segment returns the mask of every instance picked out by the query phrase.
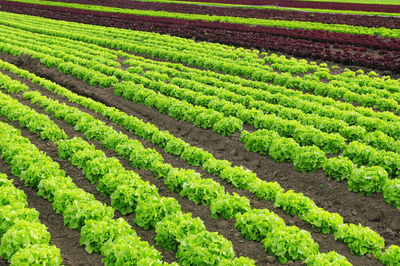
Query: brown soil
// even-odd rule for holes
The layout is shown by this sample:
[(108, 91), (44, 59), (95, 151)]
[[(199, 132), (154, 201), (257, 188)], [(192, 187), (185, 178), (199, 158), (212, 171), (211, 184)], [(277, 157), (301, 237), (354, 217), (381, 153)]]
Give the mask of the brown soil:
[[(209, 130), (203, 130), (185, 122), (175, 120), (151, 108), (128, 101), (114, 95), (110, 89), (101, 89), (92, 87), (72, 77), (59, 72), (55, 69), (49, 69), (40, 64), (37, 60), (32, 60), (26, 56), (16, 57), (0, 54), (0, 58), (60, 84), (79, 94), (90, 97), (107, 105), (114, 106), (127, 113), (138, 117), (157, 126), (162, 130), (166, 130), (190, 143), (213, 153), (216, 158), (229, 160), (235, 165), (243, 165), (257, 173), (259, 177), (266, 180), (279, 182), (283, 188), (302, 192), (311, 198), (321, 207), (332, 212), (337, 212), (344, 217), (345, 221), (370, 227), (384, 237), (387, 245), (394, 244), (399, 244), (400, 226), (400, 218), (399, 211), (384, 202), (381, 194), (375, 194), (369, 197), (362, 197), (357, 194), (348, 191), (346, 183), (340, 183), (325, 176), (322, 171), (311, 174), (305, 174), (295, 171), (291, 163), (276, 163), (267, 157), (245, 151), (243, 145), (238, 142), (239, 133), (229, 137), (223, 137)], [(238, 255), (247, 256), (256, 260), (259, 265), (276, 264), (275, 260), (263, 250), (261, 244), (245, 240), (234, 228), (234, 220), (226, 221), (219, 219), (211, 219), (208, 207), (198, 206), (179, 196), (179, 194), (170, 192), (161, 181), (156, 181), (149, 171), (138, 171), (144, 179), (158, 186), (160, 195), (178, 198), (184, 212), (192, 212), (196, 216), (201, 217), (210, 231), (217, 231), (231, 240)], [(191, 168), (201, 172), (204, 177), (212, 178), (221, 183), (228, 192), (235, 192), (249, 198), (254, 208), (267, 208), (276, 212), (290, 225), (294, 224), (311, 232), (315, 240), (319, 243), (321, 252), (334, 250), (344, 255), (355, 265), (374, 265), (379, 264), (375, 259), (367, 257), (358, 257), (351, 254), (348, 247), (344, 244), (334, 240), (333, 235), (323, 235), (306, 224), (297, 217), (288, 216), (278, 209), (274, 209), (271, 202), (261, 202), (248, 192), (238, 190), (218, 177), (209, 175), (199, 168), (188, 166), (186, 162), (174, 156), (166, 154), (148, 141), (144, 141), (144, 146), (155, 148), (164, 156), (165, 160), (176, 167)], [(73, 167), (67, 162), (58, 160), (53, 143), (38, 141), (34, 143), (45, 151), (63, 167), (76, 181), (77, 185), (94, 194), (100, 201), (109, 202), (100, 196), (94, 186), (84, 179), (80, 170)], [(8, 73), (13, 78), (20, 80), (25, 83), (32, 89), (39, 90), (53, 99), (65, 100), (27, 81)], [(71, 136), (84, 136), (62, 121), (55, 121)], [(140, 228), (134, 227), (144, 240), (153, 243), (154, 232), (141, 230)], [(161, 250), (166, 261), (172, 261), (175, 257), (173, 253)], [(108, 121), (107, 123), (126, 133), (131, 137), (135, 138), (132, 134), (128, 133), (122, 128)], [(117, 156), (126, 168), (131, 169), (127, 161)], [(102, 117), (83, 108), (79, 108), (104, 121)], [(67, 251), (63, 251), (64, 247), (60, 244), (64, 258), (69, 258)], [(77, 240), (71, 246), (81, 250)], [(105, 150), (106, 154), (110, 156), (116, 156), (113, 152)], [(134, 216), (127, 216), (130, 223)], [(37, 110), (43, 112), (36, 106), (31, 106)], [(50, 215), (44, 210), (43, 215)], [(24, 131), (28, 138), (30, 133)], [(0, 172), (5, 167), (0, 166)], [(70, 230), (64, 229), (73, 233), (77, 232)], [(31, 136), (31, 141), (36, 139)], [(98, 148), (103, 148), (95, 143)], [(94, 255), (84, 255), (90, 257)]]

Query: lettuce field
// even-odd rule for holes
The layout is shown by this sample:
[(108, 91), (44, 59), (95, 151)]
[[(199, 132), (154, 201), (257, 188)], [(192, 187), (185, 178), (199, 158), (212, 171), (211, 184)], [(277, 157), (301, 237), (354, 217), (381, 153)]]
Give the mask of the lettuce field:
[(0, 265), (233, 265), (400, 265), (400, 1), (337, 0), (333, 1), (205, 0), (201, 1), (135, 0), (95, 1), (79, 0), (0, 0)]

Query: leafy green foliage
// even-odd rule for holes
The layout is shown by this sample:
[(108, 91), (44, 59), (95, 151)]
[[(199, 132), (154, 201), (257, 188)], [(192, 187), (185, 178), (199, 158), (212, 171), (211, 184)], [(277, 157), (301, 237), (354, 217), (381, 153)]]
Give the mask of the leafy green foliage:
[(125, 170), (124, 169), (117, 158), (116, 158), (97, 157), (87, 161), (85, 165), (83, 170), (84, 174), (88, 180), (92, 183), (97, 183), (106, 173), (111, 172), (119, 172), (123, 170)]
[(234, 217), (240, 213), (244, 213), (250, 210), (250, 201), (245, 197), (241, 197), (235, 193), (231, 194), (233, 195), (227, 194), (222, 194), (211, 201), (210, 211), (213, 218), (218, 218), (219, 215), (226, 219), (230, 219)]
[(158, 222), (162, 220), (165, 216), (181, 212), (181, 208), (179, 204), (175, 198), (153, 197), (155, 198), (149, 198), (145, 200), (138, 202), (136, 210), (136, 216), (135, 223), (142, 227), (146, 229), (154, 228)]
[(232, 167), (226, 168), (221, 172), (221, 178), (231, 183), (236, 187), (240, 189), (247, 189), (250, 183), (255, 180), (258, 179), (255, 173), (254, 173), (249, 170), (242, 167), (234, 166), (236, 167)]
[(8, 179), (7, 176), (7, 175), (0, 173), (0, 187), (12, 187), (14, 186), (13, 181), (12, 179)]
[(203, 163), (203, 169), (207, 171), (212, 174), (220, 175), (222, 171), (226, 168), (231, 167), (231, 163), (229, 161), (223, 160), (218, 160), (214, 158), (211, 158), (209, 159)]
[(73, 202), (78, 200), (80, 202), (87, 202), (95, 200), (93, 194), (86, 193), (84, 190), (76, 188), (65, 190), (57, 190), (54, 194), (53, 209), (58, 213), (63, 213), (67, 207), (73, 203)]
[(187, 161), (188, 161), (189, 164), (195, 166), (201, 166), (205, 162), (211, 158), (214, 157), (210, 153), (203, 150), (199, 148), (190, 146), (187, 146), (184, 150), (181, 155), (181, 158)]
[(281, 193), (277, 194), (275, 199), (274, 206), (274, 207), (278, 207), (282, 208), (285, 212), (291, 215), (297, 214), (300, 215), (304, 214), (310, 210), (316, 207), (315, 203), (309, 198), (305, 196), (301, 193), (296, 193), (292, 190), (288, 190), (288, 191)]
[(263, 240), (272, 229), (280, 227), (285, 226), (284, 222), (279, 216), (272, 212), (266, 209), (253, 209), (249, 211), (242, 214), (237, 214), (236, 219), (235, 228), (237, 228), (245, 238), (250, 240), (259, 241)]
[(69, 226), (69, 228), (75, 229), (79, 229), (84, 225), (87, 220), (101, 220), (107, 218), (112, 218), (114, 215), (114, 209), (103, 204), (96, 200), (97, 201), (93, 201), (83, 202), (75, 201), (71, 204), (67, 206), (63, 213), (64, 219), (64, 224)]
[(343, 219), (339, 214), (335, 213), (331, 213), (322, 209), (318, 207), (314, 207), (304, 213), (300, 214), (300, 218), (310, 224), (314, 227), (319, 229), (323, 234), (328, 234), (332, 232), (336, 232), (337, 231), (339, 226), (343, 224)]
[(12, 204), (0, 207), (0, 237), (10, 229), (18, 220), (22, 220), (28, 222), (40, 222), (39, 219), (39, 212), (38, 212), (34, 209), (25, 208), (24, 205), (18, 205), (16, 203)]
[(134, 211), (139, 201), (149, 198), (158, 196), (157, 187), (146, 182), (139, 180), (141, 181), (136, 181), (123, 184), (119, 184), (115, 190), (111, 195), (111, 206), (120, 211), (124, 215), (131, 213)]
[(352, 160), (352, 162), (358, 165), (362, 165), (366, 164), (373, 155), (374, 149), (371, 147), (361, 143), (354, 141), (347, 145), (342, 154), (342, 156), (348, 157), (348, 158)]
[(400, 179), (390, 179), (392, 180), (387, 180), (382, 189), (384, 198), (386, 202), (390, 204), (400, 210)]
[(229, 136), (236, 132), (241, 130), (243, 126), (243, 121), (240, 120), (234, 117), (224, 117), (224, 118), (220, 120), (213, 125), (213, 131), (214, 131), (224, 136)]
[(165, 163), (159, 162), (155, 162), (150, 169), (154, 175), (156, 179), (162, 178), (166, 178), (171, 170), (176, 170), (176, 168), (172, 167), (172, 165)]
[(180, 156), (185, 149), (187, 146), (188, 148), (188, 144), (182, 140), (177, 138), (172, 138), (174, 139), (170, 139), (166, 144), (164, 150), (165, 152), (179, 156)]
[(333, 178), (339, 181), (349, 178), (350, 175), (353, 170), (354, 166), (355, 167), (351, 160), (345, 157), (333, 157), (327, 160), (326, 160), (324, 164), (323, 165), (323, 169), (328, 176)]
[(40, 223), (36, 222), (30, 222), (18, 220), (13, 226), (12, 225), (9, 229), (1, 238), (0, 255), (4, 258), (9, 259), (19, 250), (34, 244), (49, 244), (50, 240), (50, 235), (48, 231), (47, 232), (47, 227)]
[(56, 191), (63, 190), (68, 190), (76, 188), (75, 184), (70, 177), (60, 176), (51, 176), (46, 179), (42, 179), (38, 185), (38, 192), (37, 194), (42, 197), (51, 201), (55, 200), (54, 199), (54, 195)]
[(265, 238), (262, 242), (264, 247), (267, 252), (276, 256), (280, 263), (285, 263), (291, 260), (296, 261), (300, 260), (304, 260), (310, 256), (315, 255), (319, 253), (319, 248), (318, 244), (314, 242), (310, 233), (306, 231), (302, 230), (297, 227), (293, 226), (287, 226), (285, 227), (279, 227), (273, 228), (269, 233), (268, 231)]
[(173, 168), (175, 169), (170, 170), (165, 178), (165, 183), (168, 188), (174, 191), (178, 192), (182, 191), (183, 187), (185, 183), (193, 183), (193, 182), (201, 180), (201, 175), (193, 170), (189, 170), (181, 169)]
[(385, 265), (390, 266), (394, 266), (399, 264), (400, 262), (400, 247), (395, 245), (390, 245), (385, 251), (385, 252), (378, 256), (378, 259)]
[(24, 205), (24, 206), (28, 206), (26, 194), (21, 190), (18, 189), (14, 187), (0, 187), (0, 206), (5, 206), (17, 202)]
[(385, 182), (388, 178), (388, 174), (383, 168), (378, 166), (374, 166), (368, 167), (362, 166), (362, 167), (354, 169), (351, 173), (348, 179), (348, 184), (349, 190), (356, 192), (362, 195), (369, 195), (375, 192), (380, 192)]
[(279, 138), (272, 142), (270, 146), (269, 145), (268, 155), (273, 159), (278, 162), (284, 162), (291, 161), (294, 156), (296, 149), (300, 146), (293, 139), (283, 138)]
[(105, 266), (124, 265), (136, 265), (139, 260), (145, 258), (149, 258), (156, 261), (161, 260), (161, 254), (157, 250), (153, 248), (146, 242), (140, 240), (140, 238), (133, 235), (127, 235), (129, 236), (120, 237), (112, 241), (105, 243), (101, 249), (102, 261)]
[(327, 253), (320, 253), (316, 255), (314, 255), (306, 259), (305, 263), (309, 266), (330, 265), (332, 265), (351, 266), (352, 264), (343, 256), (334, 251), (331, 251)]
[(335, 240), (339, 239), (346, 243), (349, 247), (352, 253), (359, 256), (362, 256), (368, 253), (377, 254), (385, 246), (384, 239), (375, 232), (367, 227), (365, 228), (360, 225), (350, 224), (344, 224), (339, 226), (338, 230), (334, 234)]
[(155, 229), (156, 234), (155, 240), (158, 245), (166, 249), (171, 250), (176, 250), (180, 242), (185, 238), (191, 235), (194, 235), (202, 231), (206, 230), (204, 225), (202, 221), (198, 218), (192, 218), (190, 213), (183, 214), (178, 212), (171, 215), (167, 216), (162, 220), (156, 224)]
[(231, 242), (219, 235), (215, 232), (202, 231), (198, 233), (184, 238), (179, 246), (177, 251), (176, 256), (179, 260), (179, 264), (184, 265), (218, 265), (221, 260), (228, 259), (233, 259), (235, 255)]
[(26, 91), (30, 89), (24, 84), (16, 80), (14, 80), (8, 76), (1, 73), (0, 76), (0, 86), (4, 89), (8, 91), (10, 93), (18, 93), (22, 91)]
[(10, 261), (12, 265), (40, 265), (57, 266), (62, 264), (62, 260), (60, 252), (58, 248), (54, 246), (50, 246), (46, 244), (34, 244), (19, 250), (12, 256)]
[(310, 146), (306, 147), (299, 147), (295, 152), (293, 159), (293, 164), (295, 169), (300, 171), (303, 172), (313, 172), (322, 167), (322, 166), (326, 159), (324, 152), (323, 152), (318, 148), (314, 146)]
[(106, 217), (101, 220), (87, 220), (85, 224), (81, 230), (81, 235), (80, 244), (85, 246), (85, 249), (88, 253), (97, 252), (107, 243), (111, 242), (120, 237), (132, 236), (136, 237), (136, 233), (132, 229), (131, 227), (124, 219), (120, 218), (116, 220)]

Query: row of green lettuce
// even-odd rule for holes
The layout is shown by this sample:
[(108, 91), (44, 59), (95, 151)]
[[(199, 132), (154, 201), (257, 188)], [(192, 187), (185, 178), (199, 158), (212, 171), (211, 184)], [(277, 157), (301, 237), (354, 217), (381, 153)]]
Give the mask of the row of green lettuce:
[(55, 266), (63, 264), (59, 249), (56, 246), (50, 245), (50, 234), (45, 225), (43, 225), (39, 219), (39, 212), (32, 208), (28, 208), (27, 196), (23, 191), (14, 187), (13, 180), (8, 179), (7, 175), (0, 173), (0, 235), (1, 239), (0, 252), (1, 257), (8, 260), (13, 265), (48, 265)]
[[(263, 200), (271, 200), (277, 202), (277, 207), (281, 207), (289, 213), (294, 214), (304, 213), (301, 217), (307, 221), (320, 229), (323, 233), (330, 233), (335, 225), (329, 220), (336, 220), (339, 226), (342, 222), (341, 217), (336, 214), (330, 214), (315, 206), (313, 202), (301, 194), (297, 194), (292, 191), (284, 193), (278, 184), (262, 181), (257, 178), (255, 174), (245, 170), (240, 167), (231, 167), (229, 162), (215, 159), (212, 155), (200, 149), (190, 146), (181, 140), (176, 138), (164, 131), (160, 131), (152, 125), (146, 124), (136, 118), (128, 116), (114, 108), (107, 107), (97, 102), (75, 94), (65, 89), (58, 85), (38, 77), (23, 70), (19, 70), (14, 66), (5, 63), (7, 69), (19, 74), (32, 80), (59, 94), (67, 97), (70, 101), (79, 103), (109, 118), (118, 124), (124, 125), (127, 129), (144, 138), (152, 140), (153, 143), (157, 144), (167, 152), (179, 155), (193, 165), (202, 165), (205, 170), (219, 175), (239, 188), (249, 189)], [(374, 232), (369, 229), (358, 226), (347, 225), (342, 227), (345, 229), (348, 243), (352, 242), (356, 239), (361, 239), (369, 235), (374, 238), (369, 232)], [(357, 253), (357, 247), (353, 247), (354, 252)], [(350, 240), (350, 235), (352, 235), (353, 240)], [(193, 153), (192, 157), (187, 155)], [(186, 155), (182, 156), (186, 150)], [(307, 210), (307, 207), (313, 207)]]
[[(232, 243), (216, 233), (211, 233), (206, 230), (201, 220), (192, 218), (190, 214), (183, 215), (179, 204), (174, 198), (160, 197), (155, 186), (143, 181), (136, 173), (124, 169), (116, 158), (107, 158), (103, 152), (96, 149), (81, 139), (75, 139), (67, 140), (65, 134), (50, 120), (48, 116), (40, 114), (7, 95), (0, 93), (0, 113), (12, 121), (18, 121), (20, 125), (40, 135), (42, 139), (48, 139), (57, 142), (60, 158), (70, 160), (72, 164), (81, 168), (90, 182), (94, 183), (100, 180), (98, 190), (104, 195), (111, 196), (111, 206), (120, 211), (123, 215), (135, 211), (136, 215), (135, 223), (146, 229), (153, 228), (161, 221), (169, 226), (157, 232), (157, 243), (164, 247), (179, 245), (177, 256), (181, 263), (191, 264), (206, 263), (213, 264), (220, 261), (230, 265), (244, 263), (248, 265), (254, 265), (252, 261), (247, 258), (240, 258), (233, 260), (234, 254)], [(82, 229), (81, 243), (85, 245), (89, 253), (101, 251), (104, 264), (113, 265), (117, 260), (134, 263), (138, 261), (137, 256), (130, 258), (124, 254), (121, 259), (111, 250), (107, 251), (106, 242), (109, 242), (107, 236), (110, 232), (103, 226), (99, 231), (99, 223), (91, 223), (85, 228), (87, 218), (98, 220), (103, 216), (111, 220), (113, 213), (112, 208), (89, 204), (94, 197), (86, 192), (81, 199), (89, 201), (88, 205), (76, 204), (70, 207), (60, 207), (61, 203), (53, 203), (55, 210), (65, 216), (65, 222), (72, 229)], [(24, 98), (30, 98), (32, 102), (39, 103), (48, 111), (61, 106), (57, 103), (49, 103), (41, 102), (35, 92), (29, 91), (24, 94)], [(29, 170), (19, 169), (25, 176), (25, 183), (35, 188), (40, 186), (40, 181)], [(86, 117), (76, 111), (72, 114), (66, 114), (68, 121), (81, 118), (81, 123), (76, 123), (75, 128), (85, 126), (88, 121)], [(155, 261), (162, 259), (158, 251), (148, 250), (148, 257)], [(74, 196), (77, 192), (72, 190), (74, 184), (70, 182), (63, 188)], [(86, 132), (89, 139), (95, 134), (96, 129), (89, 126)], [(232, 198), (245, 201), (243, 209), (249, 209), (251, 205), (235, 194)], [(193, 188), (187, 190), (188, 197), (197, 197), (196, 192)], [(127, 153), (132, 153), (133, 143), (129, 141)], [(57, 197), (51, 198), (51, 193), (47, 190), (50, 194), (47, 198), (56, 202)], [(143, 252), (149, 244), (143, 244), (143, 247), (139, 248)], [(223, 212), (230, 212), (227, 209), (216, 208)], [(193, 231), (186, 231), (187, 227), (192, 227)], [(229, 201), (229, 195), (225, 195), (225, 200)], [(25, 121), (42, 121), (42, 123), (29, 122)], [(43, 171), (41, 167), (35, 171)], [(110, 221), (101, 223), (107, 225)], [(52, 179), (53, 184), (58, 181)], [(94, 231), (95, 235), (89, 235)], [(204, 249), (199, 251), (200, 246)], [(204, 256), (206, 252), (209, 256)]]
[[(254, 60), (264, 63), (266, 59), (255, 59), (257, 53), (251, 53), (243, 49), (232, 50), (232, 48), (224, 46), (218, 47), (214, 44), (202, 43), (198, 44), (182, 39), (175, 39), (172, 36), (169, 42), (165, 40), (167, 37), (154, 36), (150, 33), (144, 34), (140, 32), (112, 30), (103, 28), (103, 36), (89, 28), (83, 27), (79, 24), (72, 24), (81, 31), (85, 32), (86, 36), (78, 36), (70, 31), (66, 25), (54, 22), (58, 28), (65, 28), (66, 31), (56, 31), (49, 29), (49, 25), (35, 19), (35, 26), (30, 26), (16, 22), (11, 22), (8, 18), (1, 23), (15, 27), (27, 29), (33, 32), (38, 32), (92, 42), (110, 47), (164, 58), (170, 60), (188, 63), (192, 65), (209, 68), (227, 73), (239, 74), (254, 80), (271, 81), (277, 84), (306, 91), (317, 91), (324, 94), (332, 90), (336, 93), (330, 93), (326, 96), (337, 97), (340, 95), (347, 95), (348, 100), (353, 101), (360, 102), (364, 105), (369, 106), (378, 102), (370, 95), (359, 95), (348, 89), (364, 92), (366, 82), (369, 87), (374, 87), (377, 89), (387, 86), (389, 91), (396, 90), (400, 87), (397, 81), (384, 78), (373, 78), (372, 81), (368, 75), (357, 75), (357, 80), (351, 77), (356, 74), (349, 72), (345, 72), (344, 75), (336, 76), (329, 75), (324, 69), (318, 71), (318, 75), (307, 75), (304, 77), (293, 77), (289, 74), (281, 76), (264, 65), (254, 64)], [(389, 108), (396, 108), (392, 99), (383, 99), (378, 100), (379, 106), (383, 110)], [(375, 112), (370, 108), (355, 108), (369, 116), (373, 115), (381, 116), (381, 114)], [(318, 76), (325, 77), (329, 77), (335, 82), (326, 84), (320, 82)], [(245, 82), (245, 80), (236, 77), (231, 81), (238, 82), (236, 81)], [(390, 116), (393, 120), (393, 114), (386, 112), (383, 117)], [(193, 46), (196, 46), (196, 53), (184, 51), (193, 50)], [(347, 109), (355, 107), (348, 104), (343, 107)], [(31, 17), (23, 17), (30, 22)], [(89, 37), (88, 34), (97, 37), (93, 38)], [(40, 25), (44, 28), (38, 29)], [(113, 39), (106, 39), (107, 36)], [(241, 60), (233, 60), (235, 58)]]
[(331, 32), (345, 33), (352, 34), (377, 35), (388, 38), (400, 38), (400, 30), (384, 28), (371, 28), (359, 26), (353, 26), (342, 24), (331, 24), (316, 22), (293, 21), (281, 20), (273, 20), (254, 18), (248, 18), (199, 14), (190, 14), (175, 12), (160, 11), (146, 10), (128, 9), (113, 7), (63, 2), (36, 0), (7, 0), (7, 1), (28, 3), (32, 4), (63, 7), (102, 12), (109, 12), (145, 16), (183, 19), (188, 20), (200, 20), (214, 22), (221, 22), (251, 25), (259, 25), (269, 27), (278, 27), (296, 29), (319, 30), (323, 30)]
[[(383, 168), (385, 159), (390, 160), (391, 156), (380, 155), (376, 150), (374, 155), (371, 150), (364, 145), (354, 142), (347, 146), (341, 156), (327, 159), (325, 153), (314, 146), (304, 146), (302, 147), (291, 138), (282, 137), (274, 131), (264, 130), (259, 130), (252, 133), (243, 130), (240, 140), (244, 143), (247, 150), (270, 156), (273, 159), (278, 162), (292, 162), (295, 169), (304, 172), (312, 172), (318, 169), (323, 169), (327, 175), (339, 181), (347, 180), (349, 190), (364, 195), (370, 195), (377, 192), (383, 192), (384, 201), (400, 210), (400, 178), (390, 179), (387, 171)], [(374, 163), (370, 166), (365, 166), (357, 167), (357, 164), (362, 166), (359, 161), (367, 152), (371, 152), (370, 156)], [(382, 166), (375, 166), (380, 164)]]
[[(252, 5), (230, 4), (223, 3), (201, 2), (191, 1), (169, 0), (139, 0), (145, 2), (165, 3), (186, 4), (201, 5), (212, 6), (233, 7), (249, 9), (258, 9), (279, 10), (293, 10), (293, 8), (288, 7), (266, 6)], [(367, 11), (343, 10), (323, 9), (301, 8), (295, 8), (298, 10), (308, 12), (326, 13), (341, 14), (365, 15), (376, 16), (399, 16), (399, 14), (397, 13), (377, 12)]]

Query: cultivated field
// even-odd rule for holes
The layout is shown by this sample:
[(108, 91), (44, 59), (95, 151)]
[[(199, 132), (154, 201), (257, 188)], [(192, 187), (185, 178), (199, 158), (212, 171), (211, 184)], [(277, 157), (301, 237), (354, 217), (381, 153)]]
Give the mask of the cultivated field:
[(362, 1), (317, 1), (313, 10), (307, 10), (309, 1), (275, 1), (278, 7), (269, 6), (268, 0), (251, 3), (240, 1), (214, 1), (210, 4), (185, 1), (81, 1), (10, 0), (0, 2), (0, 256), (4, 265), (218, 265), (400, 265), (400, 85), (399, 76), (400, 60), (400, 6), (386, 2)]

